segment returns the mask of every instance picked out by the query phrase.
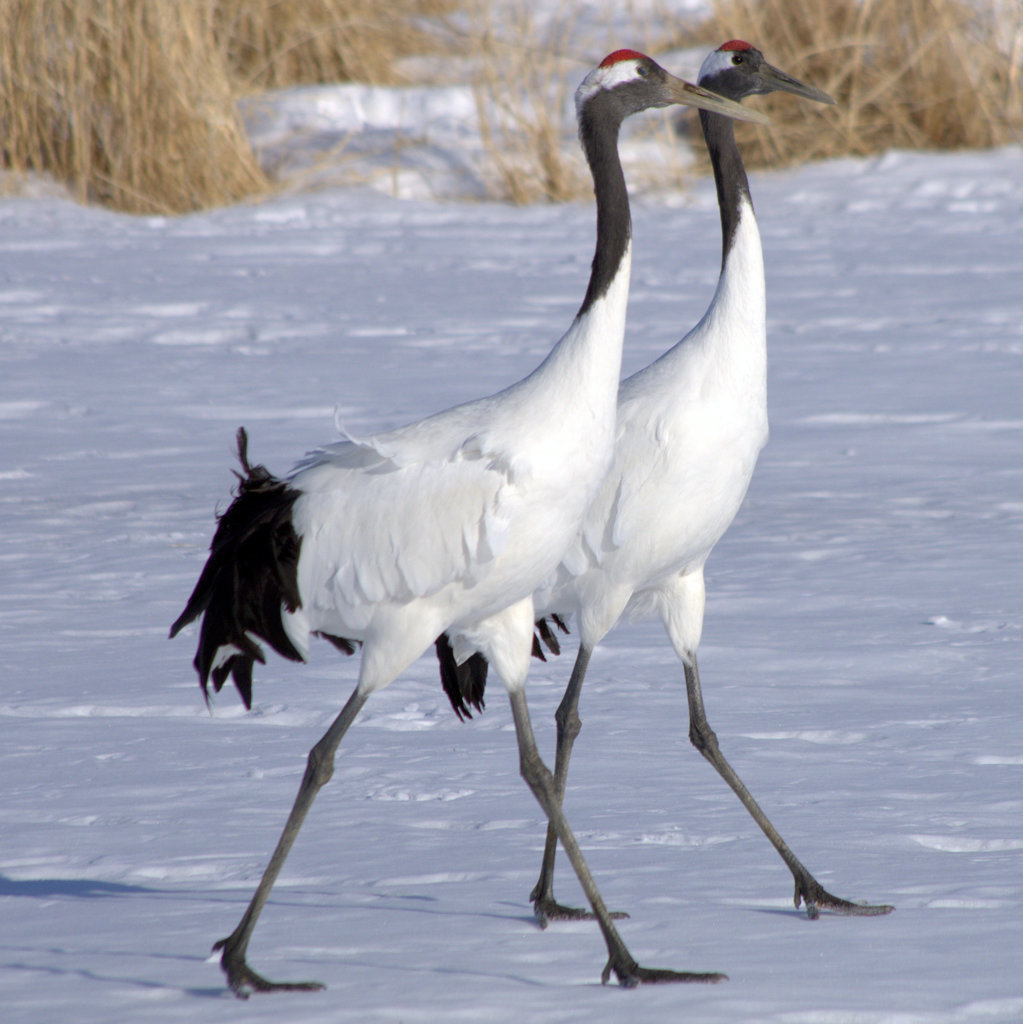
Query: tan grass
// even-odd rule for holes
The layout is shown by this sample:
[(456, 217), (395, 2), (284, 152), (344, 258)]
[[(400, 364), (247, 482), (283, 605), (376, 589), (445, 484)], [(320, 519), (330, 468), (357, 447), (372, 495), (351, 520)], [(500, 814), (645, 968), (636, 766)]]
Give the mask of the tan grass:
[(247, 91), (352, 80), (389, 85), (404, 80), (399, 70), (402, 58), (435, 51), (438, 41), (435, 19), (452, 10), (455, 0), (216, 0), (216, 31), (232, 73)]
[(578, 62), (569, 57), (566, 45), (575, 28), (571, 15), (545, 27), (542, 40), (531, 3), (502, 6), (497, 13), (486, 0), (469, 0), (468, 11), (471, 33), (465, 48), (472, 54), (472, 81), (486, 166), (487, 191), (495, 198), (522, 204), (543, 199), (557, 201), (584, 196), (589, 188), (585, 167), (566, 140), (566, 110), (571, 88), (568, 77)]
[(212, 42), (212, 5), (201, 0), (178, 4), (153, 3), (149, 0), (5, 0), (0, 6), (0, 122), (4, 127), (4, 163), (9, 169), (45, 171), (70, 184), (80, 200), (102, 201), (127, 211), (172, 213), (234, 201), (266, 187), (236, 112), (230, 84)]
[[(582, 5), (566, 0), (539, 6), (526, 0), (508, 0), (496, 6), (485, 0), (463, 0), (460, 9), (470, 27), (462, 48), (472, 57), (470, 65), (485, 158), (484, 178), (491, 198), (520, 203), (585, 199), (592, 194), (591, 179), (575, 137), (572, 95), (583, 75), (613, 49), (625, 46), (655, 53), (664, 48), (673, 24), (656, 4), (623, 2)], [(630, 181), (641, 187), (677, 184), (682, 171), (668, 116), (652, 114), (630, 123), (625, 134), (644, 143), (644, 152), (657, 152), (654, 158), (629, 169)]]
[[(755, 166), (874, 153), (893, 147), (940, 148), (985, 147), (1023, 140), (1023, 6), (1016, 0), (714, 0), (712, 17), (696, 32), (679, 33), (668, 15), (643, 19), (656, 5), (579, 5), (567, 0), (539, 6), (523, 0), (290, 0), (0, 0), (0, 172), (44, 171), (71, 185), (77, 197), (139, 212), (176, 212), (232, 202), (269, 188), (245, 136), (234, 101), (241, 91), (354, 78), (372, 82), (400, 82), (405, 57), (438, 51), (442, 38), (455, 68), (471, 68), (492, 195), (517, 202), (587, 197), (590, 181), (572, 136), (571, 92), (583, 72), (616, 45), (638, 46), (656, 54), (676, 44), (714, 46), (735, 35), (756, 43), (773, 62), (834, 94), (839, 105), (829, 109), (778, 96), (757, 100), (774, 119), (769, 129), (740, 125), (746, 156)], [(649, 159), (648, 184), (678, 173), (678, 162), (666, 171)], [(630, 130), (665, 135), (665, 121), (649, 118)], [(678, 152), (670, 141), (661, 147), (669, 162)]]
[(1023, 59), (1023, 8), (1014, 0), (715, 0), (713, 17), (698, 30), (698, 41), (710, 47), (736, 36), (755, 43), (773, 63), (834, 95), (838, 105), (826, 109), (777, 94), (755, 102), (773, 118), (770, 127), (739, 125), (745, 155), (752, 165), (778, 165), (846, 155), (861, 156), (895, 148), (928, 149), (984, 148), (1023, 141), (1023, 96), (1019, 87)]
[(448, 0), (163, 0), (0, 0), (0, 122), (4, 133), (0, 172), (43, 171), (68, 184), (81, 201), (101, 202), (130, 212), (175, 213), (228, 203), (266, 191), (270, 187), (249, 145), (235, 104), (239, 93), (254, 88), (359, 77), (373, 81), (394, 79), (393, 65), (402, 55), (433, 46), (424, 16), (451, 7)]

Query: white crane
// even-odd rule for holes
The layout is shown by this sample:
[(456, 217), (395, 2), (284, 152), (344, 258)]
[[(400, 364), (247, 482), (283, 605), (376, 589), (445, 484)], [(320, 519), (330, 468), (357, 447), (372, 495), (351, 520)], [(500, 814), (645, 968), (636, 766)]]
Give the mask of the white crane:
[(248, 462), (245, 430), (237, 436), (242, 470), (237, 496), (218, 522), (207, 564), (171, 635), (202, 616), (195, 666), (205, 693), (211, 677), (215, 691), (231, 676), (248, 707), (254, 661), (264, 662), (260, 638), (288, 659), (303, 660), (312, 634), (323, 636), (348, 653), (363, 645), (357, 687), (311, 754), (289, 819), (252, 900), (233, 934), (216, 945), (231, 988), (240, 996), (255, 990), (316, 988), (316, 982), (272, 983), (247, 964), (246, 948), (262, 908), (317, 792), (331, 776), (338, 745), (369, 696), (395, 679), (445, 630), (470, 636), (509, 689), (523, 776), (548, 815), (604, 928), (609, 957), (604, 979), (613, 971), (622, 984), (670, 980), (715, 980), (719, 977), (639, 968), (615, 929), (564, 817), (551, 775), (536, 751), (524, 693), (534, 622), (532, 591), (556, 568), (610, 464), (631, 260), (631, 226), (627, 191), (617, 150), (619, 127), (626, 116), (651, 107), (688, 104), (748, 117), (740, 106), (672, 76), (644, 54), (620, 49), (587, 75), (576, 94), (580, 138), (592, 172), (597, 206), (597, 240), (589, 286), (573, 323), (537, 370), (505, 390), (389, 432), (346, 440), (312, 452), (283, 480)]
[[(696, 655), (702, 631), (705, 603), (704, 564), (736, 515), (767, 437), (765, 284), (762, 249), (746, 175), (731, 120), (701, 110), (700, 119), (715, 174), (722, 229), (722, 265), (716, 292), (703, 318), (677, 345), (621, 384), (614, 460), (576, 539), (554, 575), (534, 597), (538, 616), (576, 614), (580, 638), (579, 650), (563, 700), (557, 711), (556, 787), (563, 798), (573, 743), (581, 727), (577, 703), (593, 648), (621, 618), (659, 615), (674, 649), (684, 665), (692, 743), (728, 783), (787, 864), (795, 880), (795, 906), (805, 903), (810, 918), (822, 908), (848, 914), (873, 915), (891, 912), (892, 906), (852, 903), (829, 894), (794, 855), (721, 752), (705, 713)], [(766, 62), (761, 52), (746, 42), (732, 39), (707, 56), (698, 83), (735, 101), (754, 94), (784, 91), (823, 103), (835, 102), (826, 93), (796, 80)], [(458, 637), (440, 638), (437, 647), (445, 688), (459, 717), (470, 714), (469, 704), (481, 709), (487, 669), (484, 655), (472, 654)], [(549, 829), (539, 880), (531, 895), (541, 927), (550, 919), (591, 916), (584, 911), (560, 905), (552, 895), (557, 834)], [(539, 635), (557, 654), (557, 644), (547, 623), (539, 618)]]

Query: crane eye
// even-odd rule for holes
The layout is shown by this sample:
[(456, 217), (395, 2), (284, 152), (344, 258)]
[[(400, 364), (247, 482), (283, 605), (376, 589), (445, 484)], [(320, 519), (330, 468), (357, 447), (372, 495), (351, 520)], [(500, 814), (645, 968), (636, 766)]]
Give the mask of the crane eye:
[(641, 77), (646, 77), (649, 75), (650, 71), (649, 67), (644, 64), (639, 64), (637, 67), (637, 74)]
[(744, 57), (740, 54), (735, 54), (732, 58), (733, 65), (741, 65), (744, 61)]

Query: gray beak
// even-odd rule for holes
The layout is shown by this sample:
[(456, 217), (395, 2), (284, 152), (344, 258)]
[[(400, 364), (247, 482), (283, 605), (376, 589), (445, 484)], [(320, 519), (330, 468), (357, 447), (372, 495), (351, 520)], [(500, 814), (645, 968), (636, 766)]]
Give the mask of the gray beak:
[(666, 91), (670, 103), (693, 106), (702, 109), (722, 114), (737, 120), (749, 121), (754, 123), (769, 124), (769, 119), (763, 114), (746, 108), (711, 91), (668, 74), (666, 84)]
[(821, 90), (801, 82), (769, 64), (764, 62), (757, 72), (760, 83), (759, 93), (768, 93), (778, 91), (788, 92), (807, 99), (826, 104), (836, 104), (835, 99)]

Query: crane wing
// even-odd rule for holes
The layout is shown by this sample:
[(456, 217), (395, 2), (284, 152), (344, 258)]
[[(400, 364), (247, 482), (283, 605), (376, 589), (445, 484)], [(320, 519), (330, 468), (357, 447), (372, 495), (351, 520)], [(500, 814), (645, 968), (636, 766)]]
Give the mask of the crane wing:
[[(300, 564), (302, 593), (341, 610), (348, 619), (382, 601), (405, 602), (431, 594), (455, 581), (472, 586), (504, 547), (517, 495), (509, 465), (477, 435), (468, 436), (439, 459), (437, 439), (424, 446), (422, 436), (404, 445), (397, 431), (376, 437), (348, 440), (311, 454), (298, 468), (291, 482), (301, 493), (294, 512), (296, 527), (303, 539), (303, 556), (312, 548)], [(425, 446), (430, 458), (421, 458)]]

